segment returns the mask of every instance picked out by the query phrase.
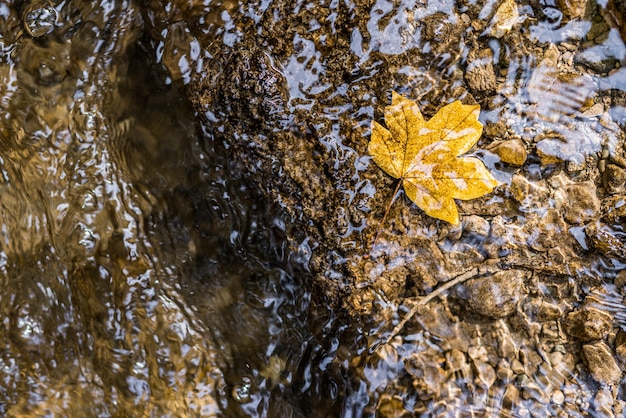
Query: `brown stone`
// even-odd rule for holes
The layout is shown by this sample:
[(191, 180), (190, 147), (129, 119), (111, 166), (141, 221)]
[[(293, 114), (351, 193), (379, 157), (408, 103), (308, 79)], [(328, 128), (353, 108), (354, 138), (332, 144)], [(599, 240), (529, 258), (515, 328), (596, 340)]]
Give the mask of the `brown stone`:
[(505, 409), (511, 409), (516, 406), (520, 404), (520, 394), (518, 388), (514, 384), (510, 383), (506, 387), (504, 395), (502, 401), (502, 407)]
[(565, 191), (567, 198), (564, 207), (564, 217), (567, 222), (571, 224), (581, 224), (590, 220), (595, 217), (600, 208), (600, 202), (596, 194), (596, 185), (591, 181), (586, 181), (580, 183), (572, 184), (566, 187)]
[(616, 276), (614, 280), (614, 284), (617, 289), (617, 290), (621, 290), (626, 287), (626, 270), (621, 270)]
[(501, 38), (509, 32), (516, 23), (520, 22), (520, 14), (516, 2), (512, 0), (503, 0), (499, 6), (490, 23), (490, 34), (497, 38)]
[(562, 11), (564, 15), (571, 19), (581, 18), (585, 16), (585, 12), (587, 7), (588, 0), (557, 0), (557, 5)]
[(626, 188), (626, 170), (614, 164), (607, 164), (605, 171), (603, 174), (603, 182), (608, 192), (613, 194), (618, 193), (623, 193)]
[(527, 158), (527, 152), (524, 143), (519, 139), (511, 139), (500, 143), (493, 147), (491, 151), (498, 155), (501, 161), (507, 164), (518, 166), (522, 166), (525, 162)]
[(583, 341), (587, 341), (598, 340), (604, 338), (612, 326), (612, 316), (607, 313), (594, 308), (584, 307), (584, 308), (576, 310), (568, 314), (566, 318), (562, 321), (562, 325), (565, 331), (570, 335), (578, 338)]
[(613, 413), (614, 398), (610, 390), (606, 387), (599, 389), (594, 399), (593, 404), (596, 416), (601, 417), (611, 418), (615, 416)]
[(622, 330), (621, 330), (617, 333), (615, 342), (616, 352), (617, 357), (622, 363), (626, 363), (626, 333)]
[(471, 90), (478, 92), (494, 92), (496, 85), (496, 77), (493, 65), (493, 55), (490, 49), (486, 49), (476, 52), (472, 51), (468, 58), (468, 64), (465, 75), (465, 78)]
[(489, 317), (496, 318), (500, 318), (505, 317), (513, 313), (517, 304), (525, 276), (524, 272), (516, 270), (507, 270), (496, 273), (490, 277), (484, 277), (472, 279), (457, 287), (456, 293), (459, 298), (465, 300), (470, 311)]
[(599, 342), (592, 344), (585, 344), (582, 348), (584, 358), (593, 377), (598, 383), (605, 384), (616, 384), (620, 379), (622, 375), (622, 371), (618, 366), (608, 346), (603, 342)]

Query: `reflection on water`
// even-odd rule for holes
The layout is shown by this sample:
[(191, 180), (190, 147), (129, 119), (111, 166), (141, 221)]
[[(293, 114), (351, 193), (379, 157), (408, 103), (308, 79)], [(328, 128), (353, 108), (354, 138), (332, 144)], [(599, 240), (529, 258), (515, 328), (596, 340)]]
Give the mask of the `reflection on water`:
[(225, 151), (200, 142), (192, 110), (171, 82), (186, 81), (186, 69), (177, 49), (182, 41), (197, 61), (197, 50), (182, 37), (160, 34), (175, 44), (156, 51), (170, 70), (174, 61), (179, 71), (168, 74), (148, 59), (154, 52), (142, 23), (147, 14), (129, 2), (80, 3), (36, 1), (25, 3), (0, 2), (0, 164), (2, 179), (0, 186), (1, 261), (0, 326), (0, 412), (6, 416), (213, 416), (225, 410), (230, 415), (298, 416), (291, 389), (309, 339), (302, 315), (307, 310), (308, 294), (293, 280), (298, 271), (288, 265), (281, 214), (253, 187), (232, 171)]
[[(515, 416), (620, 412), (620, 367), (626, 360), (622, 297), (626, 257), (624, 227), (626, 89), (624, 20), (617, 0), (606, 3), (496, 0), (295, 2), (182, 1), (137, 3), (120, 0), (89, 4), (71, 1), (0, 2), (0, 413), (11, 416), (386, 416), (478, 414)], [(365, 151), (371, 119), (379, 119), (392, 89), (417, 101), (426, 114), (454, 99), (481, 103), (485, 134), (477, 153), (504, 185), (488, 200), (461, 204), (463, 223), (458, 229), (427, 219), (416, 209), (397, 201), (389, 215), (393, 221), (369, 260), (362, 258), (387, 185), (372, 169)], [(428, 303), (388, 345), (389, 331), (420, 297), (471, 267), (486, 265), (490, 270), (450, 289), (448, 296)], [(341, 318), (339, 304), (352, 314), (351, 322)]]

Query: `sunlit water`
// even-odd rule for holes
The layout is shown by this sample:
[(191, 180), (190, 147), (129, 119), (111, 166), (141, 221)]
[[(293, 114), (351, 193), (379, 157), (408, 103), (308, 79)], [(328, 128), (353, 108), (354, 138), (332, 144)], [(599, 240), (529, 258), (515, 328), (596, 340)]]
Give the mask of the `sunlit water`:
[[(306, 239), (296, 252), (290, 247), (284, 207), (269, 198), (232, 157), (220, 117), (233, 109), (208, 109), (205, 117), (215, 123), (202, 125), (184, 95), (191, 82), (208, 67), (220, 72), (219, 52), (225, 48), (247, 65), (259, 57), (236, 48), (245, 37), (237, 23), (246, 20), (259, 33), (270, 3), (209, 2), (137, 4), (122, 1), (91, 4), (69, 1), (0, 2), (0, 334), (0, 413), (9, 416), (362, 416), (416, 414), (447, 416), (479, 414), (520, 416), (562, 413), (570, 400), (590, 409), (596, 385), (587, 372), (562, 377), (557, 366), (571, 361), (564, 347), (538, 354), (532, 343), (539, 339), (559, 341), (558, 331), (517, 339), (512, 322), (464, 316), (462, 302), (433, 304), (388, 345), (380, 345), (406, 308), (396, 309), (382, 297), (373, 302), (373, 311), (388, 322), (347, 322), (317, 299), (312, 305)], [(498, 39), (513, 29), (540, 43), (575, 43), (600, 25), (585, 18), (569, 19), (560, 6), (549, 1), (518, 5), (518, 15), (497, 22), (498, 2), (410, 1), (391, 2), (380, 0), (370, 4), (297, 2), (289, 11), (323, 10), (326, 21), (311, 19), (293, 35), (294, 53), (277, 63), (269, 50), (260, 54), (267, 67), (260, 89), (274, 114), (230, 115), (264, 125), (263, 116), (283, 129), (310, 112), (320, 112), (328, 123), (311, 128), (335, 170), (349, 164), (356, 171), (347, 183), (336, 182), (356, 209), (338, 211), (345, 224), (337, 246), (348, 254), (358, 247), (367, 222), (353, 212), (367, 213), (377, 191), (363, 173), (368, 164), (346, 138), (348, 130), (364, 134), (387, 98), (373, 95), (377, 73), (396, 69), (389, 87), (414, 98), (431, 114), (440, 92), (465, 98), (469, 56), (479, 50), (491, 50), (483, 59), (497, 68), (498, 92), (488, 80), (472, 85), (474, 95), (487, 110), (481, 115), (489, 137), (498, 137), (502, 128), (535, 147), (536, 152), (523, 167), (522, 177), (537, 181), (549, 178), (555, 166), (540, 159), (555, 158), (574, 174), (583, 160), (616, 154), (617, 132), (626, 122), (626, 102), (608, 103), (609, 125), (588, 107), (594, 95), (619, 96), (626, 88), (624, 41), (616, 28), (606, 28), (597, 42), (583, 45), (576, 58), (601, 69), (596, 73), (555, 76), (556, 61), (517, 50)], [(490, 228), (502, 227), (497, 238), (474, 231), (457, 240), (445, 238), (439, 248), (446, 254), (472, 251), (482, 257), (505, 254), (522, 243), (541, 253), (550, 245), (551, 223), (535, 225), (537, 233), (523, 230), (526, 216), (551, 213), (557, 203), (536, 191), (513, 208), (500, 206), (501, 196), (484, 204), (487, 215), (507, 211)], [(610, 256), (597, 256), (580, 271), (535, 280), (545, 303), (580, 303), (577, 287), (563, 295), (554, 289), (579, 275), (608, 282), (593, 300), (626, 326), (620, 293), (609, 283), (624, 266), (623, 243), (607, 240)], [(516, 172), (485, 150), (480, 155), (502, 183), (514, 184)], [(349, 53), (341, 86), (330, 83), (335, 41)], [(529, 364), (515, 379), (494, 362), (496, 347), (501, 358), (530, 357)], [(599, 236), (622, 237), (621, 213), (598, 227)], [(489, 24), (465, 46), (469, 14)], [(313, 38), (323, 24), (350, 36), (336, 40)], [(581, 227), (572, 227), (571, 234), (585, 250), (594, 245)], [(338, 13), (355, 27), (334, 28)], [(544, 399), (558, 387), (564, 399)], [(236, 109), (250, 109), (247, 103), (229, 102), (225, 100)], [(340, 266), (327, 276), (340, 281)], [(421, 292), (433, 284), (412, 284)], [(235, 63), (234, 76), (246, 76)], [(590, 130), (586, 118), (598, 118)], [(332, 253), (338, 264), (348, 259)], [(286, 94), (284, 106), (275, 97)]]

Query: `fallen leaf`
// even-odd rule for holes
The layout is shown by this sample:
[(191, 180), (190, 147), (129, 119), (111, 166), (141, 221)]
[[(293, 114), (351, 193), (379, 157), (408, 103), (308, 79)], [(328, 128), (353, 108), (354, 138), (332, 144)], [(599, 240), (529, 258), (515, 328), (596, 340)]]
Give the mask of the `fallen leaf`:
[(377, 165), (394, 178), (399, 178), (408, 197), (429, 216), (446, 221), (457, 226), (459, 217), (455, 199), (467, 200), (477, 198), (490, 192), (498, 183), (480, 160), (473, 157), (459, 157), (474, 146), (482, 134), (482, 124), (478, 121), (479, 105), (465, 105), (457, 101), (443, 107), (428, 122), (424, 119), (416, 103), (394, 92), (391, 105), (385, 108), (385, 121), (388, 129), (372, 120), (372, 133), (368, 151)]

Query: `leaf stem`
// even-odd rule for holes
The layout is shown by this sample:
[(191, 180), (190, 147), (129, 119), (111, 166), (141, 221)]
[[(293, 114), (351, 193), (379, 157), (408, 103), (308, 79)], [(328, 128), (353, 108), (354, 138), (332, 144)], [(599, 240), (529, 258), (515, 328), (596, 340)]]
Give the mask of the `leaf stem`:
[(398, 182), (383, 216), (383, 218), (378, 227), (376, 233), (375, 237), (370, 247), (369, 254), (365, 257), (369, 259), (369, 256), (373, 250), (388, 216), (391, 207), (395, 200), (398, 193), (403, 182), (402, 177)]

